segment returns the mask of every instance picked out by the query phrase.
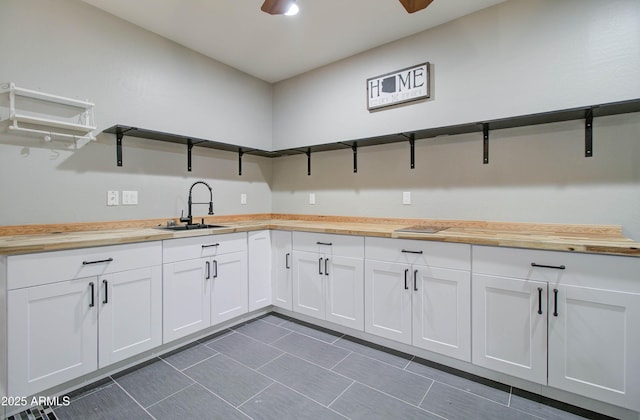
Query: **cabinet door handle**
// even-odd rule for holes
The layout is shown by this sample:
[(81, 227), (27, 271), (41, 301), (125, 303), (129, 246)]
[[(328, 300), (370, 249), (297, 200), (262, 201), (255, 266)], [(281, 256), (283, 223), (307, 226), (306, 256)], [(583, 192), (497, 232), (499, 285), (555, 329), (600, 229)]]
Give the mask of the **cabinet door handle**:
[(328, 267), (327, 265), (329, 260), (330, 259), (326, 258), (324, 263), (324, 267), (325, 273), (323, 273), (327, 276), (329, 275), (328, 271)]
[(320, 241), (316, 242), (318, 244), (316, 245), (321, 245), (332, 246), (332, 243), (330, 242), (318, 242)]
[(554, 269), (563, 270), (566, 268), (565, 265), (561, 265), (557, 266), (551, 265), (538, 264), (534, 262), (532, 262), (531, 265), (533, 267), (547, 268)]
[(89, 307), (91, 308), (95, 306), (95, 286), (93, 282), (90, 282), (89, 284), (91, 297)]
[(402, 249), (401, 252), (404, 253), (419, 254), (423, 254), (423, 250), (417, 251)]
[(108, 282), (107, 280), (103, 280), (104, 290), (104, 299), (102, 303), (105, 304), (109, 303), (108, 302)]
[(413, 276), (414, 278), (414, 291), (418, 291), (417, 284), (417, 276), (418, 270), (414, 270)]
[(214, 273), (213, 277), (214, 279), (218, 277), (218, 265), (217, 260), (213, 260)]
[(210, 279), (210, 262), (208, 261), (205, 262), (206, 266), (206, 275), (205, 279)]
[(214, 243), (216, 244), (205, 244), (201, 245), (202, 248), (205, 249), (203, 248), (217, 247), (221, 244), (217, 243)]
[(404, 288), (405, 290), (409, 290), (408, 284), (407, 283), (407, 279), (409, 271), (409, 269), (405, 269), (404, 276)]
[(287, 253), (285, 256), (285, 267), (286, 269), (290, 269), (291, 268), (289, 262), (290, 253)]
[(83, 261), (82, 263), (83, 265), (87, 265), (103, 263), (108, 263), (113, 261), (115, 259), (111, 258), (107, 258), (109, 259), (100, 260), (88, 261)]
[(540, 287), (538, 287), (538, 296), (539, 300), (538, 305), (538, 314), (543, 314), (542, 309), (542, 293), (543, 289)]
[(557, 317), (558, 315), (558, 309), (557, 311), (558, 303), (558, 289), (553, 289), (554, 295), (554, 309), (553, 316)]
[(319, 258), (319, 266), (318, 264), (319, 270), (319, 274), (321, 275), (323, 274), (322, 269), (322, 262), (323, 258)]

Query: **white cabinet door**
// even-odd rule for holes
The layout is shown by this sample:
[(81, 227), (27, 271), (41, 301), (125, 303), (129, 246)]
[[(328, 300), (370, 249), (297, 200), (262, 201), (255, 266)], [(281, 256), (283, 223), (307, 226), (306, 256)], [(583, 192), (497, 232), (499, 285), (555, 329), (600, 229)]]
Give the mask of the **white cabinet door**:
[(190, 260), (176, 262), (163, 265), (163, 342), (166, 343), (211, 326), (211, 306), (210, 293), (212, 271), (211, 260), (198, 258)]
[(413, 345), (442, 354), (467, 361), (471, 361), (471, 294), (470, 273), (466, 271), (437, 268), (416, 265), (412, 266), (411, 283), (413, 290)]
[(472, 281), (472, 310), (474, 322), (472, 334), (472, 360), (474, 364), (542, 384), (547, 383), (547, 283), (494, 276), (474, 274)]
[(212, 326), (248, 312), (248, 298), (247, 251), (219, 255), (211, 259), (212, 268), (211, 277), (211, 324)]
[(271, 276), (271, 239), (270, 231), (248, 232), (248, 267), (249, 289), (249, 311), (260, 309), (270, 305), (272, 301)]
[(299, 251), (293, 251), (293, 310), (297, 312), (321, 319), (325, 319), (324, 280), (324, 258), (315, 253)]
[(353, 258), (335, 256), (331, 257), (325, 257), (326, 265), (324, 273), (326, 284), (326, 306), (325, 310), (326, 320), (362, 331), (364, 328), (364, 297), (363, 260), (358, 258)]
[(556, 293), (550, 289), (549, 337), (549, 385), (558, 388), (635, 410), (640, 412), (640, 298), (639, 294), (628, 293), (574, 286), (559, 286)]
[(292, 259), (292, 236), (291, 232), (283, 231), (271, 231), (272, 260), (272, 301), (273, 305), (289, 310), (293, 310), (292, 297), (292, 271), (291, 267)]
[(37, 394), (44, 390), (93, 371), (97, 369), (98, 361), (97, 337), (98, 301), (98, 286), (96, 277), (93, 277), (13, 290), (8, 292), (8, 335), (8, 396), (28, 396)]
[(412, 333), (412, 294), (410, 286), (410, 270), (409, 265), (379, 261), (365, 260), (365, 331), (383, 337), (411, 345)]
[(99, 307), (99, 368), (103, 367), (153, 348), (162, 344), (162, 274), (160, 266), (155, 266), (100, 276), (98, 280), (99, 289), (97, 306)]

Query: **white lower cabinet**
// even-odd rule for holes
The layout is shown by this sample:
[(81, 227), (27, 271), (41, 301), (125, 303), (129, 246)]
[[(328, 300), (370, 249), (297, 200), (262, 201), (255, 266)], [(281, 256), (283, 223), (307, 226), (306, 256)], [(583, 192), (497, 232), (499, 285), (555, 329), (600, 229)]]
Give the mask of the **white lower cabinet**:
[[(8, 258), (8, 267), (10, 274), (27, 273), (36, 277), (23, 278), (28, 287), (20, 287), (20, 278), (12, 278), (12, 289), (7, 292), (8, 386), (9, 396), (29, 396), (158, 346), (162, 343), (161, 331), (162, 283), (160, 262), (162, 249), (158, 243), (93, 248), (90, 252), (95, 255), (89, 258), (87, 253), (68, 251), (24, 255)], [(73, 279), (63, 279), (65, 274), (82, 271), (102, 274)], [(47, 260), (52, 266), (42, 269), (41, 259)], [(128, 255), (128, 261), (119, 260), (119, 255)], [(143, 264), (157, 264), (145, 268)], [(136, 264), (144, 267), (135, 268)]]
[(269, 306), (272, 302), (271, 269), (271, 233), (268, 229), (262, 231), (248, 232), (248, 276), (249, 282), (248, 299), (249, 311), (253, 311), (259, 309)]
[(473, 303), (473, 363), (487, 368), (633, 410), (640, 411), (640, 321), (640, 262), (638, 258), (474, 246)]
[(242, 233), (225, 234), (165, 240), (163, 244), (163, 342), (167, 343), (248, 312), (247, 233)]
[(293, 297), (292, 274), (292, 233), (288, 231), (280, 231), (274, 230), (271, 233), (272, 265), (271, 283), (272, 291), (272, 302), (274, 306), (289, 310), (293, 310), (293, 305), (292, 301)]
[(293, 233), (293, 297), (292, 302), (293, 311), (363, 331), (364, 321), (363, 248), (363, 237), (297, 232)]
[[(469, 245), (445, 244), (440, 250), (431, 243), (421, 243), (413, 241), (373, 238), (367, 238), (366, 244), (365, 279), (365, 331), (382, 337), (401, 342), (463, 360), (469, 361), (471, 354), (470, 275), (468, 270), (435, 267), (428, 264), (444, 264), (459, 268), (469, 268)], [(397, 262), (383, 261), (377, 259), (388, 259)]]

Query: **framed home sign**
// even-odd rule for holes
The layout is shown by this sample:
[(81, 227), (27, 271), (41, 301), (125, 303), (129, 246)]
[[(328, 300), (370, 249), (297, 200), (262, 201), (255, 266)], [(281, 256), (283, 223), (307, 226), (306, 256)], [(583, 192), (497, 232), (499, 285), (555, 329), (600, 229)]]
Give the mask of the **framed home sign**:
[(367, 108), (370, 111), (395, 105), (425, 99), (430, 97), (429, 87), (430, 85), (429, 70), (429, 63), (425, 62), (417, 65), (367, 79)]

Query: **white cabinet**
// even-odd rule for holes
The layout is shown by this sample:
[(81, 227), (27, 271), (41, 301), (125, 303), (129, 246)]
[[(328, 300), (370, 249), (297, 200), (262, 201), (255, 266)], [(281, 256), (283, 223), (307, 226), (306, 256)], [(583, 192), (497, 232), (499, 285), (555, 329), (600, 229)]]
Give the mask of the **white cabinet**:
[(469, 361), (471, 352), (470, 281), (470, 249), (469, 245), (433, 243), (421, 241), (399, 240), (380, 238), (365, 238), (365, 331), (380, 336), (464, 360)]
[(272, 262), (271, 266), (272, 268), (271, 282), (272, 292), (272, 301), (273, 305), (289, 310), (293, 310), (292, 297), (292, 233), (288, 231), (281, 231), (273, 230), (271, 234)]
[(166, 343), (248, 312), (247, 238), (246, 233), (234, 233), (167, 240), (163, 241), (163, 342)]
[(473, 274), (473, 317), (474, 321), (473, 336), (473, 363), (495, 370), (546, 385), (547, 367), (547, 284), (542, 282), (529, 281), (485, 275)]
[(640, 259), (627, 257), (474, 246), (473, 303), (474, 324), (473, 345), (473, 363), (502, 372), (634, 410), (640, 411), (640, 360), (637, 356), (640, 352), (640, 295)]
[(259, 309), (269, 306), (272, 302), (271, 271), (271, 232), (267, 230), (262, 231), (248, 232), (248, 267), (249, 289), (249, 311), (253, 311)]
[(363, 331), (364, 322), (363, 257), (364, 249), (362, 237), (298, 232), (293, 232), (293, 311), (329, 321)]
[[(161, 244), (157, 242), (14, 256), (9, 256), (7, 264), (8, 280), (11, 286), (7, 296), (8, 354), (8, 386), (10, 395), (28, 396), (157, 346), (161, 344)], [(95, 274), (81, 278), (71, 277), (72, 273)]]

